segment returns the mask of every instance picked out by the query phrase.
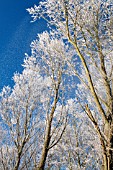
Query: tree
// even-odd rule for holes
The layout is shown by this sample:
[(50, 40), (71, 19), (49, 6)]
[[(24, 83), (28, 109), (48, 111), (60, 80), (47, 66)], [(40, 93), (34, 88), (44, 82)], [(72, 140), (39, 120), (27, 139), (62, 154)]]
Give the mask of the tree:
[[(16, 73), (13, 78), (15, 83), (15, 85), (12, 90), (8, 87), (4, 87), (1, 93), (1, 99), (0, 110), (3, 121), (2, 123), (5, 124), (8, 134), (8, 139), (5, 140), (5, 144), (1, 147), (1, 159), (2, 169), (12, 169), (16, 170), (21, 169), (36, 169), (40, 170), (44, 169), (49, 150), (55, 146), (60, 140), (65, 130), (67, 122), (67, 111), (65, 107), (63, 95), (65, 89), (63, 76), (64, 72), (65, 62), (61, 58), (66, 54), (66, 50), (64, 50), (64, 45), (61, 39), (57, 40), (52, 38), (46, 32), (39, 36), (37, 40), (32, 42), (32, 55), (31, 57), (26, 54), (26, 58), (23, 65), (24, 66), (24, 70), (22, 74)], [(46, 43), (45, 38), (49, 37)]]
[[(51, 0), (47, 0), (39, 3), (41, 4), (38, 6), (34, 6), (34, 8), (28, 9), (29, 13), (33, 16), (34, 21), (39, 17), (46, 19), (50, 25), (54, 25), (59, 32), (59, 36), (60, 35), (70, 43), (75, 51), (75, 56), (77, 56), (79, 61), (80, 68), (78, 70), (73, 58), (69, 61), (67, 57), (67, 62), (75, 74), (80, 79), (81, 83), (78, 87), (78, 96), (80, 104), (84, 111), (87, 115), (92, 123), (98, 135), (98, 137), (101, 143), (102, 152), (103, 156), (103, 160), (102, 169), (108, 170), (113, 168), (113, 59), (112, 55), (113, 51), (113, 33), (112, 29), (113, 21), (113, 12), (112, 14), (113, 7), (113, 3), (109, 0), (106, 1), (98, 0), (91, 1), (87, 0), (78, 1), (70, 0)], [(82, 91), (82, 96), (80, 95), (80, 91)]]
[(66, 129), (60, 141), (57, 146), (56, 145), (53, 151), (51, 151), (51, 159), (49, 159), (49, 164), (54, 165), (53, 168), (55, 165), (55, 169), (61, 169), (65, 167), (65, 169), (71, 170), (78, 169), (76, 170), (85, 169), (100, 169), (102, 161), (102, 157), (101, 153), (100, 142), (96, 133), (93, 128), (93, 126), (89, 119), (88, 118), (83, 112), (81, 108), (78, 113), (78, 109), (79, 105), (75, 99), (69, 99), (67, 102), (66, 108), (67, 106), (68, 108), (68, 112), (69, 116), (68, 123), (66, 127)]
[(6, 170), (26, 170), (61, 169), (63, 168), (69, 170), (78, 169), (94, 169), (111, 170), (113, 167), (113, 56), (113, 33), (112, 29), (113, 21), (113, 3), (109, 0), (95, 0), (91, 1), (87, 0), (47, 0), (40, 3), (38, 7), (36, 5), (28, 10), (35, 22), (36, 19), (40, 17), (44, 18), (49, 24), (50, 31), (39, 34), (36, 40), (31, 43), (31, 57), (27, 53), (23, 65), (24, 69), (21, 74), (16, 73), (13, 78), (15, 83), (14, 88), (4, 87), (0, 95), (0, 101), (1, 127), (3, 134), (1, 132), (0, 149), (0, 168)]
[[(2, 160), (4, 169), (14, 169), (14, 170), (26, 168), (27, 163), (29, 167), (29, 160), (30, 158), (30, 163), (32, 162), (30, 169), (34, 166), (32, 160), (33, 162), (32, 158), (35, 152), (35, 148), (31, 148), (37, 138), (36, 139), (37, 130), (38, 132), (38, 136), (41, 136), (42, 130), (41, 132), (40, 128), (44, 129), (44, 124), (43, 126), (41, 122), (39, 126), (39, 124), (41, 117), (41, 113), (39, 112), (38, 116), (36, 115), (36, 111), (41, 111), (39, 106), (40, 104), (39, 100), (43, 90), (41, 89), (45, 88), (44, 83), (42, 85), (41, 83), (44, 79), (37, 74), (31, 74), (34, 72), (29, 72), (28, 70), (24, 70), (22, 74), (15, 74), (14, 78), (15, 84), (14, 88), (11, 93), (9, 87), (4, 88), (1, 94), (1, 115), (7, 130), (6, 139), (1, 149)], [(42, 142), (41, 139), (40, 142)], [(37, 143), (38, 145), (38, 140)]]

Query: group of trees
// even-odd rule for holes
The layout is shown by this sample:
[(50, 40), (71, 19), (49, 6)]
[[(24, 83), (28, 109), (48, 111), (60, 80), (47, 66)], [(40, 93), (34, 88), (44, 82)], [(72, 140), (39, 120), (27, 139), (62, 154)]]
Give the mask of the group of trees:
[(1, 116), (0, 131), (0, 170), (32, 170), (55, 169), (78, 170), (82, 169), (91, 170), (109, 170), (113, 169), (113, 2), (109, 0), (47, 0), (40, 2), (39, 6), (35, 6), (27, 10), (32, 16), (34, 21), (41, 17), (48, 22), (50, 30), (38, 35), (36, 40), (31, 43), (31, 57), (27, 53), (23, 65), (24, 69), (21, 74), (17, 73), (13, 77), (15, 84), (13, 88), (8, 87), (4, 87), (0, 95), (0, 112)]

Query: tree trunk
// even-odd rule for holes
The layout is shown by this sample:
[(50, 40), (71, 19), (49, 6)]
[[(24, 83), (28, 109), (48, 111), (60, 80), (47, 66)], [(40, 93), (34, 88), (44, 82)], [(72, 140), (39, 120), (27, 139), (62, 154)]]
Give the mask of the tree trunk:
[(48, 149), (50, 141), (50, 131), (51, 127), (50, 122), (49, 123), (46, 134), (43, 148), (41, 157), (37, 170), (44, 170), (46, 160), (48, 152)]
[(110, 170), (112, 170), (113, 168), (113, 132), (112, 135), (110, 142), (111, 147), (110, 154)]
[(46, 159), (48, 154), (50, 141), (51, 137), (50, 134), (51, 136), (51, 127), (54, 114), (58, 100), (58, 94), (61, 81), (61, 74), (62, 76), (61, 72), (59, 72), (58, 83), (55, 89), (55, 95), (54, 102), (53, 106), (51, 110), (50, 117), (48, 114), (46, 128), (46, 132), (45, 136), (44, 143), (42, 151), (42, 154), (40, 159), (39, 164), (37, 168), (37, 170), (44, 170)]
[(17, 163), (16, 164), (14, 168), (14, 170), (18, 170), (19, 169), (20, 161), (20, 155), (22, 154), (18, 153)]
[(36, 169), (39, 170), (44, 170), (46, 160), (48, 151), (49, 150), (45, 148), (47, 147), (44, 147), (42, 153), (41, 157), (38, 168)]
[(102, 170), (112, 170), (113, 168), (113, 136), (112, 123), (109, 123), (109, 125), (107, 124), (108, 125), (105, 124), (104, 134), (105, 134), (107, 141), (106, 143), (104, 140), (104, 142), (106, 146), (106, 152), (104, 152), (103, 161), (103, 163)]

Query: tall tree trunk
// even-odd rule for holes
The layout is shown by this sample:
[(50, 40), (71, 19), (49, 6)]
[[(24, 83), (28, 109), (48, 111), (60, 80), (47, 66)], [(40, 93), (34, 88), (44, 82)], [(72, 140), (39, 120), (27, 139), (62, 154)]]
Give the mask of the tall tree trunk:
[[(113, 170), (113, 150), (111, 151), (110, 154), (110, 170)], [(113, 138), (112, 136), (112, 140), (113, 141)], [(112, 149), (113, 149), (113, 147), (112, 145)], [(113, 144), (113, 142), (112, 142), (112, 144)]]
[[(112, 131), (110, 142), (110, 149), (111, 147), (110, 152), (110, 170), (112, 170), (113, 168), (113, 130)], [(113, 126), (113, 124), (112, 122), (112, 126)], [(113, 128), (113, 127), (111, 128), (113, 129)]]
[(18, 170), (19, 169), (20, 161), (21, 157), (20, 159), (21, 155), (22, 154), (18, 153), (17, 162), (14, 168), (14, 170)]
[(44, 170), (46, 160), (48, 152), (48, 149), (50, 141), (50, 136), (51, 126), (51, 122), (49, 122), (48, 125), (46, 132), (46, 134), (44, 144), (42, 151), (42, 153), (39, 164), (37, 170)]
[(105, 155), (104, 153), (103, 158), (102, 170), (108, 170), (108, 161), (106, 153)]
[(54, 114), (58, 100), (59, 86), (60, 88), (61, 78), (61, 72), (59, 72), (58, 83), (55, 87), (55, 92), (54, 103), (49, 116), (48, 114), (47, 117), (47, 121), (46, 128), (46, 132), (45, 136), (44, 143), (41, 156), (38, 167), (37, 166), (37, 170), (44, 170), (46, 159), (48, 154), (50, 141), (51, 137), (51, 128), (52, 122), (54, 115)]
[(113, 127), (112, 128), (113, 124), (113, 123), (110, 123), (109, 121), (109, 125), (106, 125), (104, 131), (105, 137), (106, 135), (107, 143), (105, 140), (104, 142), (106, 146), (106, 152), (104, 156), (103, 157), (103, 163), (102, 170), (112, 170), (113, 168), (113, 129), (112, 131)]

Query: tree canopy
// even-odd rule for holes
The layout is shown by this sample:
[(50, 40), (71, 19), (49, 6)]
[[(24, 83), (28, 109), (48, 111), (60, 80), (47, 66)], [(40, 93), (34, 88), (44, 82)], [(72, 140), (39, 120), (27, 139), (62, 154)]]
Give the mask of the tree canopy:
[(37, 38), (31, 44), (31, 55), (26, 54), (23, 66), (24, 70), (22, 74), (16, 73), (13, 77), (15, 84), (12, 90), (10, 87), (4, 87), (0, 95), (0, 115), (1, 113), (0, 146), (1, 150), (0, 155), (0, 167), (4, 170), (32, 170), (55, 169), (78, 170), (82, 169), (112, 170), (113, 166), (113, 55), (113, 2), (110, 0), (95, 0), (91, 1), (87, 0), (47, 0), (41, 1), (38, 6), (35, 5), (27, 10), (31, 15), (34, 21), (40, 18), (42, 18), (47, 21), (49, 30), (37, 35)]

